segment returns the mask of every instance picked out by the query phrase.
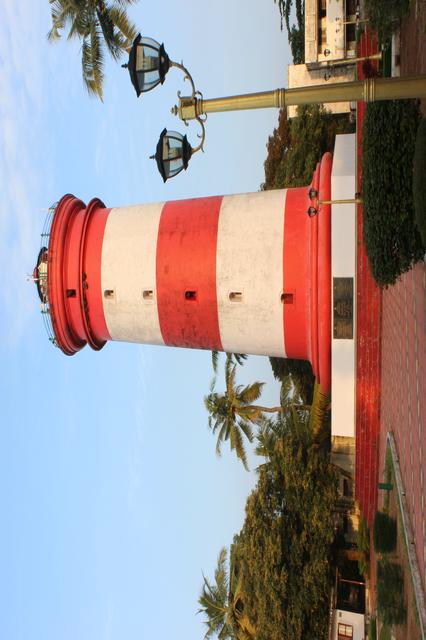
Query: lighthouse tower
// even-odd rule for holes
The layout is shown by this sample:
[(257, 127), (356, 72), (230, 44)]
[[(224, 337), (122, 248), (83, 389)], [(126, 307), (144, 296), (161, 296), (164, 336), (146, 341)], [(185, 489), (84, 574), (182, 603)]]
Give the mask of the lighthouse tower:
[(86, 204), (72, 195), (65, 195), (51, 211), (34, 273), (43, 311), (54, 343), (67, 355), (73, 355), (87, 345), (98, 351), (109, 340), (165, 345), (294, 358), (309, 360), (324, 391), (330, 390), (331, 324), (331, 286), (330, 205), (319, 202), (330, 199), (332, 159), (327, 153), (315, 171), (311, 185), (301, 188), (109, 208), (96, 198)]

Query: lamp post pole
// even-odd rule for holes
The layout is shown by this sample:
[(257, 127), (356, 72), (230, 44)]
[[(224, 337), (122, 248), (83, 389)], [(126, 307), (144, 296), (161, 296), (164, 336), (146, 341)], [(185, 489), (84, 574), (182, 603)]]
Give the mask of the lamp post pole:
[(317, 103), (329, 103), (359, 101), (371, 102), (383, 100), (388, 100), (418, 98), (426, 98), (426, 75), (413, 77), (369, 78), (363, 80), (326, 85), (274, 90), (263, 92), (210, 99), (205, 99), (199, 96), (180, 97), (179, 106), (173, 107), (172, 112), (183, 120), (195, 119), (207, 113), (266, 108), (285, 108), (289, 106)]

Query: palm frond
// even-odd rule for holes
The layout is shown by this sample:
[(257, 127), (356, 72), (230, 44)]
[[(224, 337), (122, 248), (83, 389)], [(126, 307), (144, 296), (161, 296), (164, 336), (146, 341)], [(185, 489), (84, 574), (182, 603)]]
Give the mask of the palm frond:
[(235, 387), (236, 369), (236, 365), (234, 365), (227, 359), (225, 367), (225, 378), (226, 390), (229, 397), (235, 396)]
[(257, 381), (253, 383), (242, 388), (238, 394), (239, 399), (241, 403), (248, 404), (252, 403), (258, 400), (261, 395), (264, 384), (264, 382), (259, 382)]
[(91, 31), (90, 36), (90, 41), (84, 38), (82, 48), (82, 63), (83, 79), (90, 94), (97, 95), (102, 101), (103, 95), (103, 91), (102, 87), (104, 78), (103, 71), (103, 55), (100, 40), (100, 34), (98, 29), (94, 26)]
[(212, 350), (211, 353), (212, 360), (212, 364), (213, 370), (216, 375), (217, 372), (218, 365), (219, 359), (219, 351), (215, 350)]
[(135, 25), (132, 24), (129, 19), (125, 10), (116, 7), (112, 7), (109, 12), (110, 18), (116, 28), (124, 37), (126, 41), (123, 46), (127, 46), (131, 44), (137, 35), (138, 31)]
[(243, 440), (240, 429), (235, 427), (231, 431), (231, 449), (235, 451), (237, 456), (241, 461), (245, 469), (249, 472), (249, 468), (247, 460), (246, 452), (244, 446)]
[(248, 358), (248, 354), (231, 353), (227, 353), (227, 356), (237, 364), (241, 366), (242, 366), (244, 361)]

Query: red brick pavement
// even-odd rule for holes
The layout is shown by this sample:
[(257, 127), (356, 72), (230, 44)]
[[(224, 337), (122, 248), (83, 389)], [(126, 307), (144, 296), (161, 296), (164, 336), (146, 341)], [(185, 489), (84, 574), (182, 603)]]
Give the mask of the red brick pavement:
[[(410, 511), (409, 515), (415, 538), (416, 551), (422, 582), (425, 590), (426, 548), (425, 477), (426, 447), (426, 263), (419, 263), (393, 286), (381, 292), (373, 282), (369, 268), (362, 239), (362, 210), (358, 214), (357, 295), (357, 421), (356, 495), (364, 515), (370, 524), (377, 508), (378, 496), (377, 482), (383, 477), (385, 461), (387, 431), (394, 431), (403, 480)], [(358, 179), (360, 174), (361, 134), (365, 105), (359, 103), (357, 123), (358, 165)], [(360, 55), (374, 52), (374, 41), (367, 32), (360, 42)], [(362, 78), (362, 68), (358, 72)]]
[(426, 264), (418, 263), (411, 271), (403, 275), (397, 283), (383, 292), (382, 333), (381, 427), (379, 468), (382, 475), (384, 469), (386, 448), (386, 437), (388, 430), (394, 433), (409, 510), (409, 516), (414, 534), (417, 558), (424, 591), (426, 586), (425, 573), (425, 564), (426, 514), (424, 492), (425, 485), (426, 441)]
[[(363, 234), (362, 207), (359, 205), (357, 223), (357, 355), (356, 392), (356, 469), (355, 494), (365, 518), (371, 524), (377, 505), (378, 459), (380, 428), (380, 392), (381, 346), (380, 340), (382, 293), (372, 276), (365, 250)], [(358, 172), (358, 190), (360, 190), (361, 166), (362, 127), (365, 111), (365, 103), (357, 103), (357, 150)], [(376, 40), (366, 30), (360, 42), (359, 55), (368, 55), (377, 52)], [(358, 67), (358, 77), (363, 78), (363, 71), (361, 63)]]

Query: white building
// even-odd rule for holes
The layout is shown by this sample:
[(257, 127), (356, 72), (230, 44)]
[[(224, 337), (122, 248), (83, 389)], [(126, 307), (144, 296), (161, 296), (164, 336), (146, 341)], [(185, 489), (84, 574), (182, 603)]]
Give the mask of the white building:
[[(355, 80), (355, 66), (351, 60), (356, 56), (356, 36), (357, 0), (305, 0), (305, 64), (288, 65), (288, 87), (293, 88), (321, 84), (325, 82), (336, 83)], [(350, 112), (351, 108), (350, 102), (344, 103), (332, 103), (327, 105), (327, 109), (334, 113), (341, 113)], [(296, 114), (296, 107), (292, 106), (288, 108), (288, 116), (292, 119)], [(331, 63), (339, 61), (338, 65)]]

